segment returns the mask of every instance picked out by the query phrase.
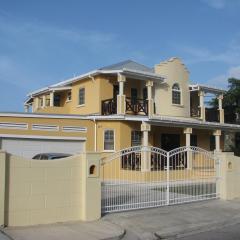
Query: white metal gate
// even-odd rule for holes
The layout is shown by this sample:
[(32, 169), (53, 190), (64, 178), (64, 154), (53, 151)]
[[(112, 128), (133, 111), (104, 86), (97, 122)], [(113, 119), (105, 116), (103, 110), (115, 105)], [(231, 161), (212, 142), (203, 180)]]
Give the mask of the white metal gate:
[(156, 147), (145, 147), (137, 146), (122, 150), (102, 159), (101, 169), (102, 187), (102, 213), (153, 207), (191, 202), (217, 198), (218, 196), (217, 188), (218, 162), (212, 153), (197, 147), (181, 147), (168, 152)]

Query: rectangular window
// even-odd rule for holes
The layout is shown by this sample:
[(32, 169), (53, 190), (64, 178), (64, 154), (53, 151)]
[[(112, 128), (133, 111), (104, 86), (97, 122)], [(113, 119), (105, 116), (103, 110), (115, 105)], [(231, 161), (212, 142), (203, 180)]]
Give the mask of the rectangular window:
[(79, 91), (79, 105), (84, 105), (85, 103), (85, 88), (80, 88)]
[(54, 95), (54, 106), (59, 107), (60, 107), (60, 103), (61, 97), (60, 95)]
[(39, 98), (39, 107), (43, 107), (43, 98)]
[(115, 147), (114, 144), (114, 130), (105, 130), (104, 133), (104, 150), (107, 151), (113, 151)]
[(190, 140), (190, 145), (193, 146), (197, 146), (197, 135), (191, 135)]
[(72, 99), (72, 92), (70, 90), (67, 94), (67, 101), (71, 101)]
[(141, 145), (141, 135), (142, 137), (141, 131), (132, 131), (131, 134), (131, 146), (137, 146)]
[(216, 147), (215, 142), (215, 136), (211, 135), (210, 138), (210, 151), (214, 151), (215, 149), (215, 145)]

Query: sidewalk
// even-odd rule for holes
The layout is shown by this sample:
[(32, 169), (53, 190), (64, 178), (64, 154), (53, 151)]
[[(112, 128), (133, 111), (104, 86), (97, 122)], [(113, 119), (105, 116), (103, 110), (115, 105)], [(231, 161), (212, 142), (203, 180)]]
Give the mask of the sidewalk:
[[(52, 224), (46, 225), (42, 225), (27, 227), (15, 227), (5, 228), (4, 231), (9, 237), (15, 240), (83, 240), (116, 239), (120, 239), (124, 234), (124, 230), (118, 226), (110, 222), (106, 221), (100, 221), (93, 222), (75, 222)], [(0, 234), (0, 240), (9, 240), (6, 238), (1, 238)]]
[(211, 230), (225, 226), (229, 226), (233, 224), (240, 223), (240, 200), (230, 201), (213, 200), (209, 201), (197, 202), (189, 204), (178, 205), (134, 211), (125, 212), (106, 215), (103, 219), (119, 225), (128, 232), (130, 232), (131, 236), (135, 235), (135, 239), (167, 239), (169, 238), (174, 239), (181, 236), (188, 235)]
[[(187, 204), (162, 207), (156, 208), (117, 213), (109, 214), (105, 215), (101, 220), (94, 222), (75, 222), (33, 226), (31, 227), (19, 227), (5, 228), (4, 231), (14, 240), (79, 240), (116, 239), (142, 239), (146, 240), (157, 239), (174, 239), (177, 237), (181, 237), (225, 227), (240, 223), (240, 200), (230, 201), (215, 200), (198, 202)], [(8, 239), (0, 234), (0, 240), (6, 240)]]

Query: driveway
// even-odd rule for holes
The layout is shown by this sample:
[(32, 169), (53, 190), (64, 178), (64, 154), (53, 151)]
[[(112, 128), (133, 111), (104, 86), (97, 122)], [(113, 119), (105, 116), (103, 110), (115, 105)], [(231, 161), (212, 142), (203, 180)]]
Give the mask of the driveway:
[[(211, 200), (209, 201), (205, 201), (188, 204), (179, 205), (133, 211), (112, 214), (108, 214), (103, 217), (103, 221), (109, 221), (120, 226), (126, 230), (126, 235), (124, 239), (174, 239), (182, 236), (195, 234), (200, 232), (211, 231), (230, 225), (232, 225), (240, 223), (240, 200), (231, 201), (215, 200)], [(191, 239), (190, 237), (185, 239)]]
[[(163, 207), (148, 209), (124, 212), (119, 213), (107, 214), (100, 220), (95, 222), (74, 222), (43, 225), (28, 227), (7, 228), (3, 230), (13, 239), (18, 240), (76, 240), (118, 239), (133, 240), (170, 239), (174, 239), (179, 238), (185, 240), (193, 240), (198, 239), (205, 240), (209, 239), (214, 240), (222, 240), (224, 239), (239, 240), (240, 232), (240, 199), (233, 201), (214, 200), (198, 202), (189, 204), (175, 205)], [(0, 234), (0, 240), (8, 240), (5, 236)], [(212, 238), (209, 236), (220, 236), (217, 238)], [(228, 236), (227, 238), (221, 238), (219, 237)]]

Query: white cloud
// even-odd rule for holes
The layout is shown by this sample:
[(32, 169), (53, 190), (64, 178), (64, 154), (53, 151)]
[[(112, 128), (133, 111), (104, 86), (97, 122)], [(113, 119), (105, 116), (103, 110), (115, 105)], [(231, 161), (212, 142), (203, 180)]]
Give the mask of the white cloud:
[(227, 88), (228, 84), (228, 78), (235, 78), (240, 79), (240, 65), (238, 66), (230, 67), (226, 73), (224, 74), (219, 75), (213, 78), (206, 82), (206, 84), (217, 87), (223, 88)]
[(180, 46), (182, 47), (176, 46), (177, 50), (179, 50), (184, 53), (183, 54), (187, 55), (186, 60), (187, 64), (193, 64), (203, 62), (219, 62), (231, 65), (238, 63), (240, 58), (240, 36), (238, 36), (227, 44), (225, 48), (220, 52), (221, 51), (214, 51), (207, 48), (202, 47), (190, 46)]
[(202, 0), (202, 1), (211, 7), (217, 9), (223, 9), (226, 5), (226, 0)]
[(237, 67), (231, 67), (229, 70), (229, 77), (238, 78), (240, 78), (240, 66), (235, 66)]

